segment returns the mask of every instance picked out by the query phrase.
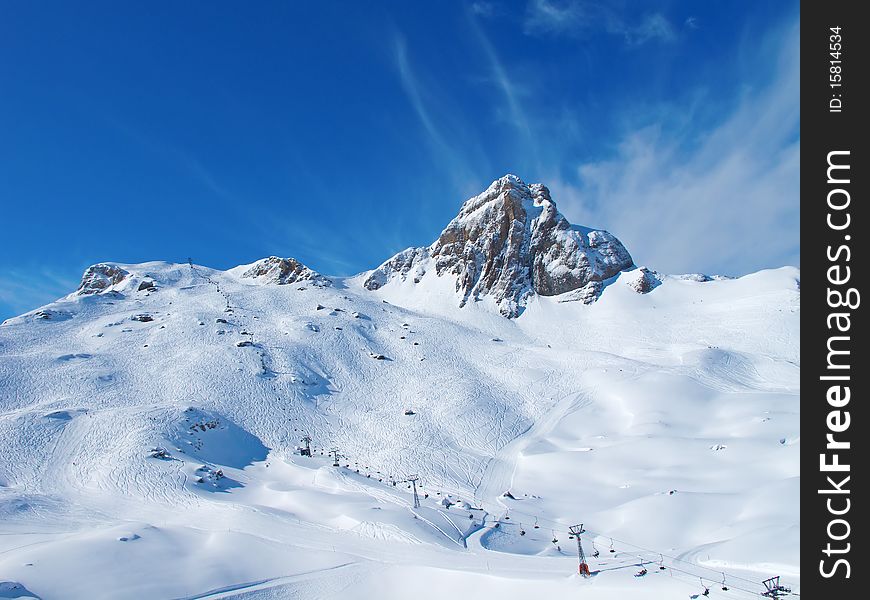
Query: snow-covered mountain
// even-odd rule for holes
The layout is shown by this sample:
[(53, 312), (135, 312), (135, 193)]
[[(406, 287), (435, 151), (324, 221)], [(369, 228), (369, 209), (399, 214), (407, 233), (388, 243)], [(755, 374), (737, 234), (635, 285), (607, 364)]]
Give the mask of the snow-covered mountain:
[[(602, 599), (686, 597), (710, 587), (712, 597), (747, 597), (761, 590), (760, 579), (777, 574), (799, 589), (799, 271), (786, 267), (733, 279), (669, 275), (638, 267), (615, 236), (567, 224), (544, 188), (507, 176), (467, 202), (433, 245), (403, 252), (372, 271), (350, 278), (328, 278), (294, 260), (272, 257), (224, 272), (189, 263), (98, 264), (88, 269), (77, 292), (1, 324), (0, 334), (0, 597), (81, 598), (444, 598), (524, 598), (534, 594)], [(593, 578), (578, 577), (576, 542), (567, 527), (579, 523)], [(409, 475), (417, 475), (420, 507), (414, 507)], [(313, 457), (298, 454), (307, 433)]]
[(557, 210), (548, 190), (543, 184), (527, 185), (514, 175), (506, 175), (492, 183), (485, 192), (466, 201), (460, 211), (431, 246), (408, 249), (398, 254), (370, 273), (363, 283), (368, 290), (378, 289), (398, 279), (403, 281), (410, 277), (415, 284), (426, 277), (450, 275), (454, 279), (460, 308), (470, 300), (476, 301), (485, 296), (491, 297), (504, 316), (517, 317), (532, 294), (552, 296), (583, 289), (583, 297), (592, 302), (600, 294), (602, 282), (633, 266), (632, 258), (620, 242), (609, 232), (571, 225)]

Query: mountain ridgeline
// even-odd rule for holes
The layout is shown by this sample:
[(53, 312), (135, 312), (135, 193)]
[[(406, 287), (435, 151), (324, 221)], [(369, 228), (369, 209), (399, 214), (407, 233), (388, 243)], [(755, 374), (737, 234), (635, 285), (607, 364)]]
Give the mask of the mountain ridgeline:
[[(431, 277), (452, 279), (459, 307), (489, 298), (506, 318), (514, 318), (520, 315), (529, 299), (535, 295), (557, 296), (573, 292), (566, 299), (590, 303), (598, 298), (607, 280), (634, 267), (632, 258), (621, 242), (609, 232), (570, 224), (558, 211), (547, 187), (539, 183), (528, 185), (514, 175), (507, 175), (495, 181), (482, 193), (465, 201), (457, 215), (431, 246), (410, 248), (399, 253), (363, 276), (363, 288), (372, 291), (411, 280), (415, 285)], [(319, 286), (331, 285), (331, 280), (294, 259), (272, 256), (234, 270), (240, 277), (277, 285), (306, 282)], [(134, 277), (118, 265), (102, 263), (88, 267), (76, 295), (87, 295), (127, 289)], [(645, 293), (654, 287), (641, 281), (637, 291)], [(640, 277), (649, 279), (649, 272), (644, 270)], [(148, 280), (136, 284), (148, 286)]]

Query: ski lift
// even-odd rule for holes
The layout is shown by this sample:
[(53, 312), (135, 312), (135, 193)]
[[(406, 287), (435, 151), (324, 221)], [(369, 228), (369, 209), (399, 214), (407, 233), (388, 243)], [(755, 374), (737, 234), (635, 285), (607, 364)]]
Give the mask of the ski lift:
[(535, 522), (533, 528), (535, 529), (539, 529), (538, 520), (536, 516), (535, 518)]
[(659, 566), (659, 570), (665, 570), (666, 568), (663, 564), (663, 556), (664, 555), (660, 554)]
[(637, 572), (634, 576), (639, 578), (640, 577), (644, 577), (648, 572), (646, 568), (641, 568), (641, 570)]
[(700, 594), (705, 597), (709, 596), (710, 592), (709, 588), (704, 584), (703, 580), (704, 579), (699, 577), (702, 586), (704, 591)]
[(721, 587), (722, 591), (728, 591), (729, 589), (726, 584), (726, 577), (724, 571), (722, 574), (723, 576), (721, 584)]
[(598, 549), (596, 547), (593, 538), (592, 543), (593, 552), (592, 556), (595, 558), (599, 557), (600, 553)]
[(521, 537), (522, 536), (526, 535), (526, 531), (523, 528), (521, 522), (519, 525), (520, 529), (519, 533)]
[(766, 591), (762, 593), (762, 596), (773, 598), (777, 598), (780, 597), (780, 593), (790, 593), (791, 589), (785, 586), (780, 585), (780, 576), (775, 576), (763, 581), (762, 583), (765, 587)]
[(556, 536), (555, 531), (553, 531), (553, 537), (552, 542), (554, 545), (558, 543), (558, 539)]
[(611, 537), (610, 542), (610, 547), (609, 551), (610, 553), (614, 553), (616, 552), (614, 548), (613, 547), (613, 540)]

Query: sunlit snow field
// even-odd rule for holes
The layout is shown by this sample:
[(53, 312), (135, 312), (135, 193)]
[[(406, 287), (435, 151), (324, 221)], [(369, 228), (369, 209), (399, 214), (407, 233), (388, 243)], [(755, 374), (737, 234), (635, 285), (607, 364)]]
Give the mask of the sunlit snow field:
[[(799, 270), (784, 267), (735, 279), (702, 282), (670, 277), (649, 294), (638, 294), (628, 285), (632, 272), (619, 274), (592, 305), (537, 296), (518, 319), (505, 319), (485, 300), (459, 309), (448, 278), (429, 277), (419, 285), (397, 280), (372, 293), (355, 277), (324, 288), (305, 283), (273, 285), (202, 267), (154, 262), (123, 267), (133, 275), (115, 291), (84, 297), (74, 295), (0, 325), (0, 598), (86, 599), (105, 598), (561, 598), (687, 598), (709, 589), (711, 598), (752, 597), (762, 591), (761, 580), (776, 574), (799, 592)], [(593, 577), (579, 577), (576, 540), (569, 538), (568, 527), (582, 522), (587, 530), (581, 537)], [(397, 482), (419, 474), (420, 508), (414, 508), (409, 484)], [(300, 456), (296, 449), (305, 433), (312, 437), (313, 457)], [(153, 281), (157, 288), (138, 290), (143, 280)], [(327, 453), (339, 452), (339, 468)]]

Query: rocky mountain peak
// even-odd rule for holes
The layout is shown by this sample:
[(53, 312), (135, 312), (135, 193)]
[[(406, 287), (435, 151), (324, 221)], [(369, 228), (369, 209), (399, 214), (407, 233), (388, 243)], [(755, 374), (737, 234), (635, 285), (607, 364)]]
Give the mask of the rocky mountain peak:
[[(437, 276), (453, 275), (460, 306), (486, 296), (494, 299), (503, 315), (511, 318), (519, 315), (530, 295), (555, 296), (605, 280), (634, 265), (631, 257), (619, 240), (606, 231), (573, 226), (559, 213), (547, 187), (540, 183), (528, 185), (515, 175), (509, 174), (493, 182), (483, 193), (468, 200), (431, 246), (403, 251), (373, 271), (363, 283), (369, 289), (377, 289), (397, 277), (405, 280), (411, 272), (418, 283), (432, 266)], [(594, 300), (598, 293), (586, 295)]]
[(125, 281), (131, 275), (128, 271), (116, 265), (105, 263), (98, 263), (87, 268), (82, 277), (81, 282), (75, 293), (77, 295), (91, 295), (104, 292)]
[(319, 287), (326, 287), (332, 284), (329, 279), (293, 258), (284, 258), (272, 256), (257, 261), (241, 274), (242, 278), (258, 279), (264, 283), (282, 285), (305, 281)]

